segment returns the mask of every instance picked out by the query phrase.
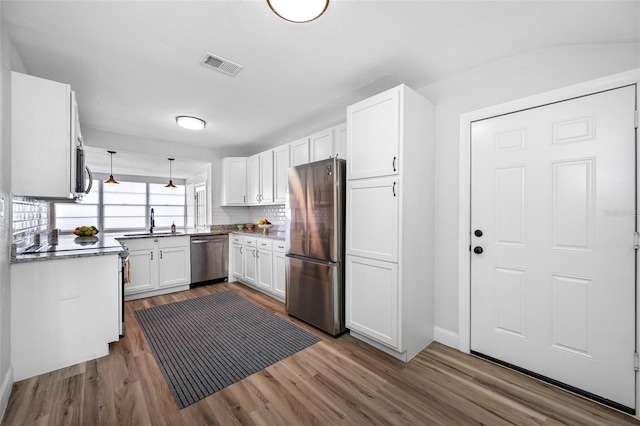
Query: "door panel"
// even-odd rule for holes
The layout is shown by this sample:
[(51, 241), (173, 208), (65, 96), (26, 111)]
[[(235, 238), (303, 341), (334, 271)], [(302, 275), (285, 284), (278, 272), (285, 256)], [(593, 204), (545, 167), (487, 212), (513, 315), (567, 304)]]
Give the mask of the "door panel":
[(290, 167), (288, 171), (289, 197), (289, 203), (290, 223), (286, 230), (287, 233), (286, 238), (290, 244), (289, 252), (301, 256), (308, 256), (307, 225), (307, 167)]
[(309, 248), (307, 256), (315, 259), (331, 261), (337, 261), (336, 244), (335, 238), (336, 234), (335, 201), (336, 190), (334, 178), (337, 172), (333, 160), (326, 160), (321, 162), (309, 163), (307, 173), (307, 185), (308, 203), (307, 207), (308, 221), (308, 236)]
[(636, 254), (633, 243), (636, 215), (634, 108), (636, 90), (635, 85), (472, 123), (471, 302), (471, 349), (633, 409), (635, 405), (635, 375), (633, 366), (635, 345), (635, 268)]

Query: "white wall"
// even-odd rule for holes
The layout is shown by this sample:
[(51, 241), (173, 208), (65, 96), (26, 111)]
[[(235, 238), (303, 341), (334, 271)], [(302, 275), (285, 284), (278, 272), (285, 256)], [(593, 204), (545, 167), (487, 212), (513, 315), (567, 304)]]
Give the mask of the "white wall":
[[(460, 116), (463, 113), (545, 92), (640, 67), (640, 43), (620, 43), (619, 44), (562, 46), (529, 52), (490, 63), (443, 81), (418, 89), (421, 94), (436, 104), (436, 159), (435, 176), (436, 183), (435, 282), (435, 326), (455, 338), (458, 332), (458, 224)], [(457, 346), (457, 342), (449, 342)]]
[(2, 27), (0, 31), (0, 198), (4, 199), (4, 216), (0, 218), (0, 418), (4, 413), (13, 382), (13, 376), (11, 366), (11, 336), (10, 319), (11, 315), (10, 280), (9, 268), (11, 235), (12, 229), (10, 207), (11, 170), (10, 157), (10, 129), (11, 117), (10, 110), (11, 100), (10, 96), (11, 88), (11, 70), (24, 72), (24, 66), (9, 39), (6, 29)]

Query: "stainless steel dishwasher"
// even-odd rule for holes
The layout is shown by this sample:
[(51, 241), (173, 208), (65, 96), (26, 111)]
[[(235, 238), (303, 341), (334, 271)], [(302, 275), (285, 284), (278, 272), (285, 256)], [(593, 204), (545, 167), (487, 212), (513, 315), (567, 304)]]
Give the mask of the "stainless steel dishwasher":
[(191, 238), (191, 279), (192, 285), (204, 282), (217, 280), (220, 281), (226, 279), (228, 275), (228, 235), (211, 235), (209, 236), (195, 236)]

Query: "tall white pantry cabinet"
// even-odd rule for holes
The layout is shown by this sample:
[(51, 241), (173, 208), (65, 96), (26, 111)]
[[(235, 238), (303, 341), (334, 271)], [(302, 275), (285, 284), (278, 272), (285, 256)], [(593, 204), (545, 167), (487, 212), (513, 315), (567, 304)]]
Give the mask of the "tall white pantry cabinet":
[(346, 236), (346, 325), (352, 335), (404, 361), (408, 361), (432, 342), (434, 326), (433, 270), (434, 264), (434, 106), (404, 84), (347, 107), (347, 191)]

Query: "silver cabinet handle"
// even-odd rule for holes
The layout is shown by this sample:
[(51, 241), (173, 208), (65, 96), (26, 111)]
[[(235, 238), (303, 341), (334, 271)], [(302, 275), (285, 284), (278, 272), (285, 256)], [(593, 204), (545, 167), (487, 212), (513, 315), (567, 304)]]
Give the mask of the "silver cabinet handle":
[(256, 252), (256, 256), (259, 260), (259, 251)]
[(253, 248), (252, 252), (254, 259), (256, 256), (256, 250), (254, 249)]
[(396, 182), (393, 182), (393, 186), (392, 190), (393, 192), (393, 196), (396, 197)]
[(246, 195), (243, 195), (243, 202), (246, 203)]
[(243, 254), (243, 250), (242, 252), (243, 247), (241, 245), (240, 250), (240, 254)]
[(398, 157), (394, 156), (393, 158), (392, 167), (393, 165), (393, 170), (395, 173), (396, 169), (396, 158)]
[(256, 201), (260, 202), (259, 201), (259, 195), (260, 194), (256, 195)]
[(163, 253), (161, 249), (160, 251), (160, 259), (164, 258), (163, 257)]
[(150, 252), (150, 260), (153, 260), (153, 252)]

